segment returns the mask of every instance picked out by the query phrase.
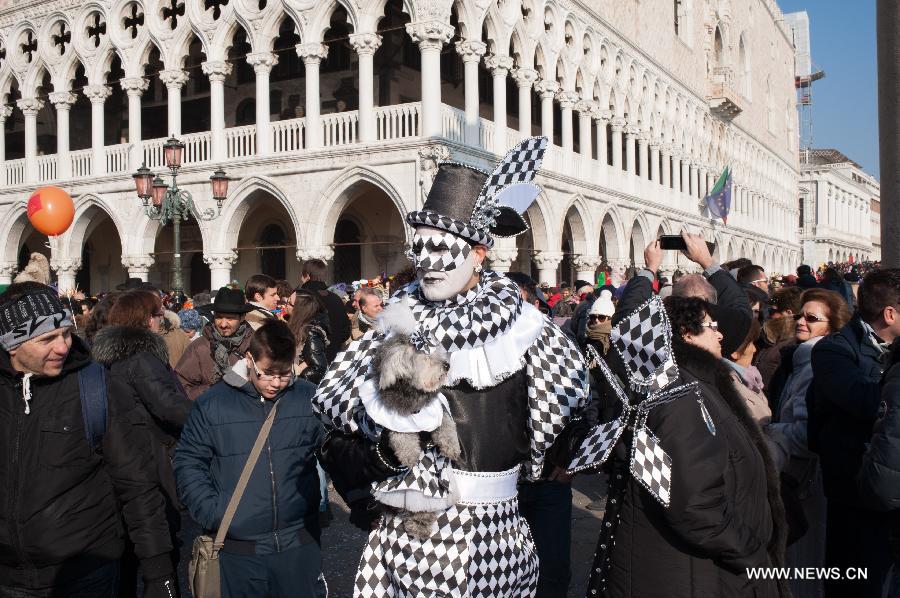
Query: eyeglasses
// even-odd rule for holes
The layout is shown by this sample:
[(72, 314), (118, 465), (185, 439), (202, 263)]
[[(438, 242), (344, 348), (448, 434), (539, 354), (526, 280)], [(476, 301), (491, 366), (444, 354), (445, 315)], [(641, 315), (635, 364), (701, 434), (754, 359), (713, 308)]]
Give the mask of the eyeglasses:
[(806, 314), (801, 312), (801, 313), (793, 315), (794, 321), (799, 321), (801, 318), (806, 320), (808, 324), (809, 323), (814, 323), (827, 322), (827, 318), (814, 314)]
[(715, 321), (710, 321), (708, 322), (704, 322), (700, 323), (701, 327), (708, 328), (714, 332), (718, 332), (718, 323)]
[(295, 379), (295, 375), (292, 371), (290, 374), (265, 374), (261, 372), (252, 356), (250, 356), (251, 364), (252, 362), (257, 378), (262, 382), (272, 382), (284, 380), (291, 382)]
[(767, 283), (768, 283), (768, 280), (765, 278), (761, 278), (763, 279), (759, 279), (751, 281), (750, 284)]

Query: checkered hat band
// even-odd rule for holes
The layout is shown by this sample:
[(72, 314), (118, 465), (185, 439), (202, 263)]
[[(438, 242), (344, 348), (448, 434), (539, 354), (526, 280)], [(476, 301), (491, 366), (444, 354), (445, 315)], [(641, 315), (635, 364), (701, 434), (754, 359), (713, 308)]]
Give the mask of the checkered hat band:
[(421, 235), (417, 232), (413, 238), (411, 253), (414, 265), (417, 269), (440, 272), (448, 272), (460, 267), (465, 263), (472, 250), (470, 243), (463, 239), (451, 233)]
[(463, 238), (477, 245), (483, 245), (489, 248), (493, 246), (494, 240), (488, 233), (480, 230), (464, 222), (429, 211), (414, 211), (407, 214), (406, 220), (409, 225), (413, 227), (422, 226), (427, 226), (444, 230)]
[(47, 287), (38, 291), (29, 293), (15, 300), (6, 303), (0, 307), (0, 346), (7, 351), (15, 348), (27, 341), (62, 327), (72, 325), (72, 315), (70, 311), (64, 308), (58, 297), (51, 288)]

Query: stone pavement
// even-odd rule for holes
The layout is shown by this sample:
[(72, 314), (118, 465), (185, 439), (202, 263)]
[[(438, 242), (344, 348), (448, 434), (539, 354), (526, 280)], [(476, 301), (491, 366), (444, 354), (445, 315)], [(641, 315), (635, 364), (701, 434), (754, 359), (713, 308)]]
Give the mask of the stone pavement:
[[(353, 594), (353, 584), (360, 556), (366, 541), (367, 534), (348, 523), (349, 510), (334, 490), (330, 488), (334, 520), (322, 533), (323, 567), (330, 591), (329, 598), (351, 598)], [(606, 486), (605, 475), (576, 476), (573, 486), (572, 546), (572, 580), (569, 593), (569, 598), (582, 598), (585, 594), (589, 570), (599, 534), (602, 517), (602, 512), (587, 510), (587, 504), (605, 496)], [(181, 536), (183, 540), (179, 573), (183, 598), (191, 598), (187, 586), (187, 571), (193, 538), (199, 530), (186, 514), (183, 519)]]

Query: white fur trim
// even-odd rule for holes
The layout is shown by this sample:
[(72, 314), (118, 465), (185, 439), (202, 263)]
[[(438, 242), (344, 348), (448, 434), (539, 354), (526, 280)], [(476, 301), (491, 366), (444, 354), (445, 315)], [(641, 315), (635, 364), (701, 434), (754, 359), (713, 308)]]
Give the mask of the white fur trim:
[(432, 401), (417, 413), (409, 415), (402, 415), (384, 405), (374, 379), (369, 379), (359, 387), (359, 395), (367, 415), (377, 424), (392, 431), (404, 433), (417, 432), (432, 432), (441, 425), (445, 408), (449, 413), (449, 405), (446, 398), (438, 392), (437, 399)]
[(543, 314), (533, 306), (527, 303), (522, 305), (522, 311), (512, 324), (507, 332), (481, 346), (453, 351), (449, 354), (450, 367), (445, 386), (453, 386), (463, 380), (469, 381), (476, 388), (487, 388), (495, 385), (522, 369), (526, 352), (540, 337), (545, 321)]
[(412, 311), (405, 302), (395, 302), (386, 306), (378, 316), (377, 321), (380, 331), (386, 334), (390, 332), (396, 332), (402, 334), (410, 335), (417, 329), (417, 323)]

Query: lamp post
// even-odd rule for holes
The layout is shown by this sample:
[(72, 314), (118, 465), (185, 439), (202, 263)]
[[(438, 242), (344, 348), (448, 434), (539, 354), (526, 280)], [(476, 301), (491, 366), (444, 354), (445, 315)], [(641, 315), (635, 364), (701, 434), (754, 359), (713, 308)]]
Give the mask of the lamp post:
[(137, 195), (141, 200), (147, 217), (159, 221), (163, 226), (171, 220), (173, 227), (173, 292), (180, 294), (183, 290), (181, 259), (181, 237), (180, 224), (190, 216), (198, 220), (210, 221), (216, 219), (221, 213), (222, 204), (227, 196), (229, 179), (223, 170), (217, 169), (210, 178), (213, 198), (216, 202), (216, 209), (209, 208), (202, 211), (197, 208), (190, 193), (177, 185), (177, 174), (182, 165), (182, 159), (184, 144), (172, 136), (163, 146), (166, 166), (170, 171), (171, 183), (167, 184), (159, 175), (155, 176), (144, 164), (133, 174)]

